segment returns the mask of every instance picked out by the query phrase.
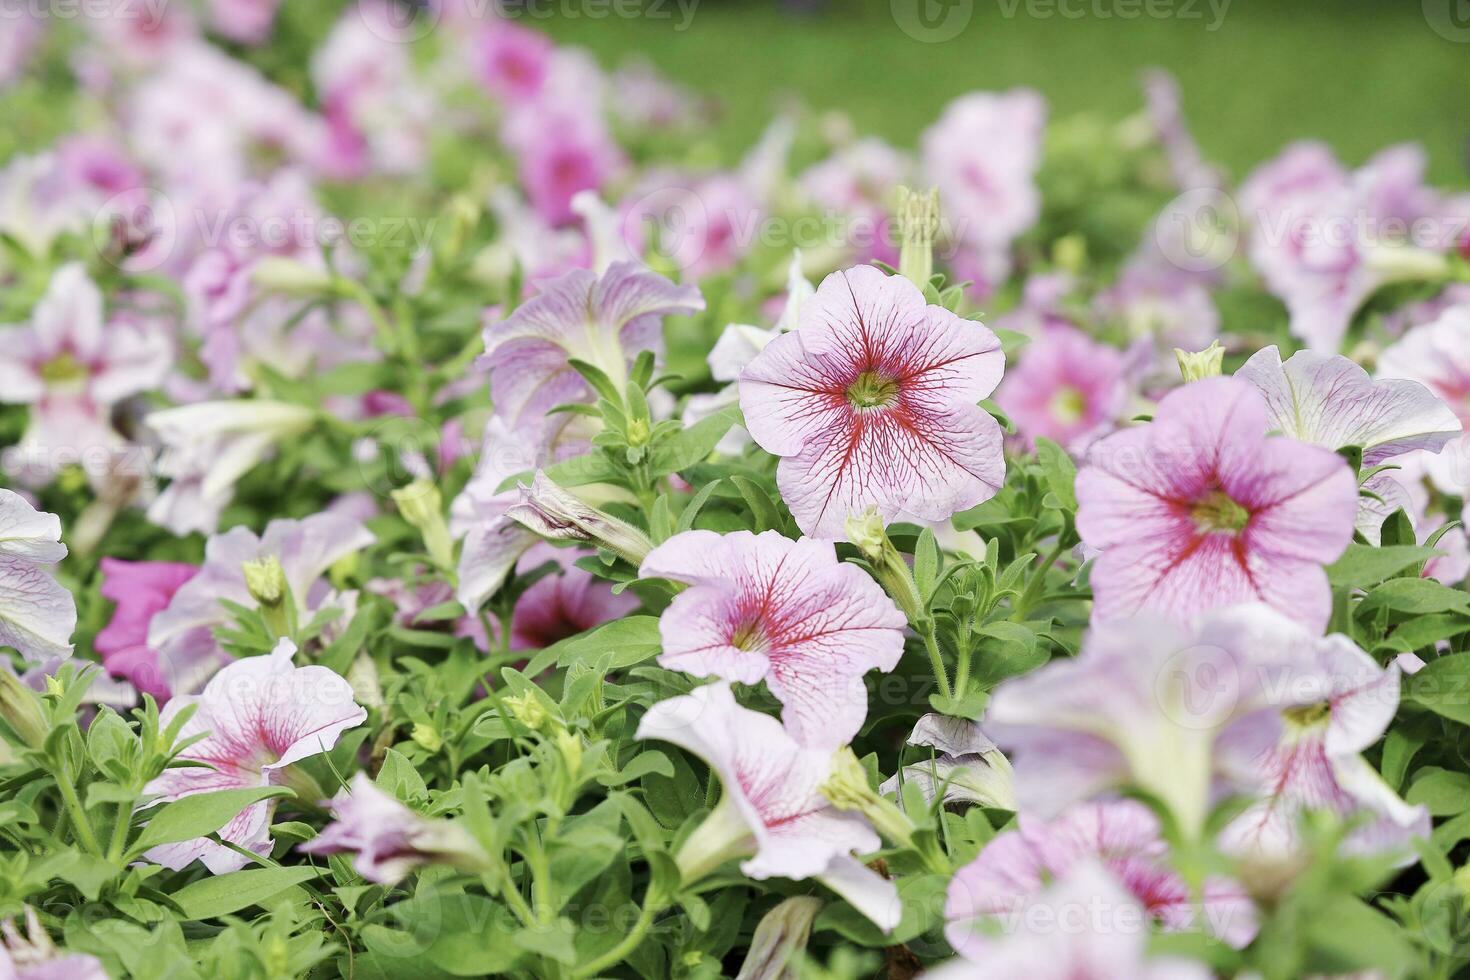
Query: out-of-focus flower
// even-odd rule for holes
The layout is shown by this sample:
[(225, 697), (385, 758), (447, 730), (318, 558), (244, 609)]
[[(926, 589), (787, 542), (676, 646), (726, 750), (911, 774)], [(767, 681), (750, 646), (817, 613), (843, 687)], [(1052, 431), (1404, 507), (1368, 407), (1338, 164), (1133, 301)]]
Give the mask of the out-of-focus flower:
[(7, 28), (0, 36), (0, 91), (20, 78), (27, 67), (33, 54), (45, 35), (46, 23), (39, 13), (27, 6), (16, 10), (13, 15), (8, 15)]
[(1296, 705), (1284, 711), (1280, 740), (1264, 747), (1251, 761), (1257, 783), (1266, 789), (1264, 796), (1232, 821), (1223, 832), (1220, 845), (1242, 857), (1248, 867), (1288, 866), (1301, 845), (1299, 838), (1300, 820), (1306, 810), (1327, 810), (1353, 826), (1344, 844), (1349, 853), (1393, 853), (1406, 863), (1413, 858), (1411, 839), (1429, 836), (1431, 818), (1424, 807), (1407, 805), (1360, 754), (1379, 740), (1394, 717), (1399, 703), (1400, 667), (1391, 664), (1386, 670), (1345, 636), (1335, 634), (1305, 643), (1300, 661), (1272, 682), (1291, 692)]
[(1147, 910), (1112, 875), (1094, 861), (1079, 862), (1067, 876), (1041, 889), (1015, 914), (1006, 916), (1006, 931), (990, 944), (983, 960), (954, 960), (924, 974), (931, 980), (1066, 980), (1088, 977), (1140, 980), (1206, 980), (1213, 975), (1204, 965), (1190, 960), (1146, 956), (1151, 919)]
[(229, 40), (248, 45), (259, 45), (268, 38), (275, 20), (281, 0), (209, 0), (210, 23), (213, 30)]
[(1167, 804), (1187, 835), (1201, 831), (1215, 786), (1251, 791), (1257, 787), (1247, 777), (1249, 760), (1279, 736), (1281, 711), (1310, 698), (1311, 693), (1273, 687), (1271, 680), (1294, 665), (1311, 638), (1305, 629), (1268, 607), (1254, 604), (1207, 612), (1189, 629), (1149, 615), (1094, 625), (1077, 659), (1057, 660), (1028, 675), (1003, 682), (992, 695), (986, 725), (1013, 761), (1020, 811), (1051, 817), (1074, 803), (1129, 787), (1144, 789)]
[(1009, 917), (1019, 913), (1053, 880), (1065, 880), (1077, 865), (1094, 861), (1106, 868), (1154, 920), (1167, 930), (1204, 930), (1239, 948), (1249, 944), (1258, 930), (1257, 912), (1238, 883), (1214, 876), (1203, 883), (1202, 903), (1196, 900), (1188, 883), (1168, 865), (1169, 849), (1162, 836), (1159, 820), (1143, 803), (1129, 799), (1078, 804), (1053, 820), (1045, 821), (1021, 814), (1016, 829), (1004, 831), (984, 846), (977, 858), (957, 871), (949, 887), (945, 911), (947, 938), (956, 951), (970, 959), (984, 962), (995, 948), (998, 929)]
[(6, 919), (0, 926), (4, 936), (4, 945), (0, 947), (0, 976), (7, 980), (108, 980), (108, 974), (100, 960), (89, 954), (64, 952), (58, 949), (42, 926), (34, 909), (28, 906), (25, 910), (25, 935), (21, 934), (11, 919)]
[(1184, 119), (1179, 84), (1173, 75), (1161, 69), (1153, 69), (1144, 74), (1143, 87), (1149, 117), (1168, 163), (1175, 183), (1180, 190), (1222, 186), (1225, 178), (1218, 168), (1206, 162)]
[(67, 555), (67, 547), (60, 543), (61, 525), (58, 516), (36, 510), (27, 500), (11, 490), (0, 489), (0, 645), (13, 647), (34, 663), (72, 655), (71, 636), (78, 620), (73, 595), (58, 583), (46, 566), (54, 565)]
[(831, 752), (803, 747), (773, 718), (738, 706), (727, 682), (718, 682), (654, 705), (639, 723), (637, 738), (669, 741), (703, 759), (720, 778), (723, 790), (719, 804), (683, 843), (676, 859), (686, 888), (731, 859), (742, 858), (741, 870), (751, 878), (816, 879), (831, 888), (886, 932), (898, 924), (901, 910), (895, 885), (869, 869), (852, 854), (877, 851), (881, 840), (862, 816), (833, 808), (819, 789), (831, 770)]
[(366, 880), (382, 884), (396, 884), (419, 867), (429, 863), (442, 863), (473, 870), (489, 864), (483, 850), (466, 830), (454, 821), (425, 819), (376, 786), (365, 773), (356, 773), (349, 788), (342, 789), (328, 804), (335, 819), (316, 838), (297, 847), (303, 853), (314, 855), (355, 853), (354, 868)]
[(149, 519), (179, 535), (198, 530), (209, 534), (216, 529), (222, 509), (229, 503), (236, 483), (243, 475), (274, 452), (276, 446), (309, 430), (316, 418), (316, 411), (296, 404), (255, 399), (250, 400), (203, 402), (151, 413), (144, 421), (164, 443), (157, 467), (159, 474), (171, 478), (170, 484), (148, 508)]
[[(330, 750), (342, 733), (363, 723), (368, 715), (354, 700), (350, 683), (329, 669), (318, 665), (296, 668), (291, 661), (297, 647), (284, 638), (269, 655), (242, 659), (220, 670), (198, 695), (174, 696), (159, 717), (164, 726), (188, 705), (197, 709), (183, 725), (181, 737), (206, 736), (180, 753), (179, 759), (203, 763), (202, 767), (172, 768), (151, 782), (145, 790), (158, 804), (217, 790), (280, 785), (287, 766)], [(237, 870), (250, 863), (247, 857), (204, 837), (150, 849), (144, 857), (177, 871), (198, 859), (215, 875)], [(268, 854), (273, 844), (268, 832), (276, 803), (266, 800), (250, 805), (218, 831), (221, 839), (258, 854)]]
[(1122, 617), (1148, 609), (1185, 622), (1204, 610), (1244, 602), (1262, 601), (1320, 629), (1327, 621), (1332, 600), (1323, 566), (1337, 558), (1352, 539), (1358, 494), (1353, 471), (1332, 451), (1283, 437), (1267, 437), (1268, 415), (1265, 400), (1250, 383), (1232, 378), (1209, 378), (1183, 386), (1163, 399), (1152, 422), (1116, 433), (1094, 444), (1077, 482), (1079, 532), (1086, 545), (1100, 552), (1091, 577), (1095, 595), (1094, 622)]
[(1040, 162), (1047, 107), (1040, 94), (1026, 88), (1002, 93), (975, 92), (955, 100), (921, 138), (922, 169), (926, 179), (936, 185), (954, 238), (961, 244), (962, 253), (975, 257), (976, 266), (965, 270), (966, 277), (977, 271), (984, 287), (994, 286), (1008, 273), (1010, 242), (1033, 225), (1040, 214), (1040, 195), (1033, 179)]
[(193, 692), (229, 659), (213, 637), (213, 629), (228, 622), (230, 613), (220, 602), (224, 599), (252, 609), (262, 605), (247, 583), (246, 563), (273, 560), (302, 625), (308, 622), (323, 609), (340, 605), (351, 597), (336, 594), (321, 577), (337, 560), (371, 545), (375, 537), (356, 519), (324, 512), (301, 520), (273, 520), (260, 538), (243, 526), (208, 539), (200, 572), (176, 590), (166, 609), (154, 615), (148, 627), (147, 645), (158, 652), (163, 682), (175, 695)]
[(100, 564), (102, 579), (100, 594), (117, 605), (109, 624), (95, 636), (94, 647), (111, 675), (128, 680), (139, 692), (150, 694), (159, 702), (166, 701), (171, 693), (160, 668), (158, 652), (148, 644), (148, 630), (153, 617), (167, 607), (178, 590), (199, 572), (198, 566), (181, 563), (154, 561), (126, 561), (104, 556)]
[(891, 226), (891, 199), (898, 187), (911, 179), (915, 168), (914, 160), (877, 138), (865, 138), (842, 147), (801, 174), (797, 182), (798, 190), (815, 205), (824, 210), (824, 220), (836, 217), (844, 220), (843, 235), (847, 240), (843, 264), (862, 264), (875, 259), (897, 267), (898, 255)]
[(706, 105), (697, 95), (674, 83), (660, 73), (645, 59), (634, 58), (620, 66), (610, 77), (609, 107), (621, 123), (637, 131), (654, 132), (683, 129), (697, 123), (706, 113)]
[(763, 449), (781, 457), (777, 478), (780, 491), (805, 534), (831, 539), (842, 538), (848, 516), (875, 506), (884, 520), (941, 521), (992, 496), (1005, 478), (999, 425), (976, 403), (994, 390), (1005, 366), (999, 340), (986, 327), (925, 303), (920, 291), (905, 278), (886, 276), (874, 267), (858, 267), (828, 276), (802, 309), (800, 329), (773, 339), (740, 375), (740, 397), (748, 431)]
[[(1407, 379), (1419, 382), (1440, 398), (1457, 415), (1463, 426), (1470, 427), (1470, 304), (1449, 307), (1435, 321), (1413, 328), (1380, 355), (1377, 366), (1377, 377)], [(1447, 493), (1463, 496), (1470, 483), (1470, 436), (1463, 435), (1442, 449), (1438, 456), (1419, 454), (1415, 459), (1437, 488)]]
[(508, 20), (496, 19), (473, 36), (470, 54), (474, 76), (500, 99), (507, 104), (532, 100), (539, 95), (550, 71), (554, 46), (546, 35)]
[(689, 314), (705, 309), (703, 299), (695, 286), (680, 286), (632, 262), (614, 262), (601, 277), (588, 270), (574, 270), (542, 284), (540, 293), (520, 306), (510, 317), (485, 326), (485, 353), (479, 362), (489, 371), (496, 410), (513, 427), (539, 423), (550, 408), (569, 402), (590, 400), (591, 389), (567, 361), (576, 358), (598, 367), (621, 389), (626, 382), (629, 365), (641, 350), (662, 350), (662, 317)]
[(1015, 424), (1022, 439), (1032, 447), (1037, 438), (1051, 439), (1073, 453), (1083, 453), (1090, 444), (1113, 428), (1122, 416), (1129, 394), (1123, 356), (1114, 348), (1095, 342), (1074, 327), (1056, 326), (1046, 330), (1025, 347), (996, 392), (996, 400)]
[(1016, 805), (1012, 783), (1012, 768), (1010, 763), (983, 731), (978, 723), (965, 719), (930, 713), (921, 717), (906, 741), (908, 745), (933, 749), (935, 757), (902, 767), (902, 775), (896, 774), (879, 787), (884, 794), (898, 794), (901, 783), (916, 783), (929, 802), (942, 791), (945, 803), (964, 802), (1000, 809), (1014, 810)]
[(600, 115), (585, 108), (582, 101), (565, 103), (544, 96), (534, 104), (535, 112), (526, 107), (510, 116), (505, 127), (504, 140), (517, 159), (520, 181), (534, 209), (554, 227), (569, 224), (576, 218), (570, 202), (580, 191), (599, 191), (625, 164), (624, 156)]
[(167, 336), (130, 321), (105, 322), (102, 295), (81, 264), (72, 263), (57, 270), (27, 325), (0, 328), (6, 355), (0, 362), (0, 401), (31, 405), (30, 421), (20, 451), (40, 479), (52, 476), (68, 463), (93, 463), (93, 455), (108, 456), (124, 442), (111, 426), (109, 408), (129, 396), (155, 388), (162, 382), (170, 367), (170, 344)]
[(782, 721), (797, 740), (806, 746), (836, 748), (852, 740), (867, 715), (867, 692), (862, 679), (869, 670), (891, 671), (902, 654), (906, 618), (873, 580), (856, 565), (838, 562), (832, 543), (809, 539), (794, 542), (775, 531), (717, 533), (696, 529), (673, 536), (650, 553), (640, 568), (640, 578), (660, 577), (688, 584), (659, 618), (664, 647), (658, 663), (667, 668), (749, 684), (764, 681), (783, 706)]
[(797, 895), (783, 900), (763, 916), (752, 935), (749, 948), (736, 980), (796, 980), (797, 959), (806, 947), (812, 924), (823, 903), (817, 897)]
[(638, 608), (639, 600), (630, 593), (614, 594), (611, 584), (574, 565), (572, 561), (579, 554), (574, 550), (539, 544), (528, 550), (518, 561), (518, 569), (529, 571), (548, 561), (556, 562), (560, 569), (537, 580), (518, 598), (512, 613), (510, 647), (515, 650), (542, 649), (568, 637), (630, 614)]

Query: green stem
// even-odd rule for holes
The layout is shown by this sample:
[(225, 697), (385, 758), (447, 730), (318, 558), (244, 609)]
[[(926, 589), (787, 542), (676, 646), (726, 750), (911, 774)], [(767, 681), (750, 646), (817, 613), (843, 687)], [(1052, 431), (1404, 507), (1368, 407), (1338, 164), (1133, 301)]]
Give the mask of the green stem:
[(931, 622), (920, 631), (930, 658), (931, 665), (940, 694), (947, 699), (953, 698), (953, 690), (950, 685), (946, 667), (936, 639), (934, 626)]
[(1057, 543), (1028, 583), (1026, 589), (1017, 601), (1011, 619), (1016, 622), (1023, 621), (1044, 585), (1047, 574), (1066, 550), (1066, 543), (1070, 523), (1058, 536)]
[(597, 975), (627, 958), (642, 943), (651, 927), (658, 910), (651, 896), (646, 895), (644, 905), (637, 920), (627, 936), (612, 949), (576, 970), (572, 974), (573, 980), (580, 980)]
[(118, 804), (118, 813), (116, 823), (114, 827), (108, 851), (108, 859), (120, 862), (125, 852), (128, 835), (131, 825), (131, 818), (135, 801), (130, 801)]
[(102, 856), (103, 852), (97, 837), (83, 808), (69, 771), (69, 767), (63, 764), (58, 774), (57, 784), (68, 812), (76, 828), (77, 835), (83, 845), (95, 855)]

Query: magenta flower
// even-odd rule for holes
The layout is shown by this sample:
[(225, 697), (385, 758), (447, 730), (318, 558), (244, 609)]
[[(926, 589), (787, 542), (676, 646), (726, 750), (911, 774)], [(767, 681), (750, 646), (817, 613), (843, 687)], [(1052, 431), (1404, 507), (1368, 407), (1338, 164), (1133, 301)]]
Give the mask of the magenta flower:
[(999, 425), (976, 403), (996, 389), (1005, 363), (999, 340), (986, 327), (925, 303), (921, 293), (906, 278), (886, 276), (874, 267), (858, 267), (829, 275), (801, 309), (799, 329), (772, 340), (740, 375), (740, 398), (750, 436), (766, 451), (782, 457), (777, 474), (778, 487), (804, 533), (828, 539), (843, 538), (846, 518), (873, 506), (884, 520), (942, 521), (993, 496), (1005, 478)]
[(1236, 947), (1245, 947), (1259, 929), (1256, 911), (1239, 884), (1216, 876), (1204, 882), (1202, 906), (1192, 898), (1189, 884), (1169, 866), (1169, 849), (1161, 834), (1159, 819), (1143, 804), (1132, 799), (1079, 804), (1050, 822), (1022, 814), (1015, 829), (1003, 832), (986, 844), (977, 858), (957, 871), (949, 886), (945, 912), (947, 938), (956, 951), (973, 960), (984, 961), (995, 947), (994, 931), (1008, 916), (1021, 912), (1051, 880), (1065, 880), (1077, 865), (1095, 860), (1108, 870), (1162, 927), (1169, 931), (1203, 929)]
[(0, 489), (0, 646), (14, 647), (30, 662), (43, 663), (69, 657), (72, 652), (71, 636), (77, 623), (76, 603), (70, 591), (60, 584), (48, 567), (62, 561), (68, 550), (60, 541), (62, 524), (56, 515), (38, 511), (24, 498), (10, 490)]
[[(1433, 321), (1410, 329), (1399, 341), (1383, 351), (1378, 360), (1377, 375), (1381, 378), (1400, 378), (1419, 382), (1444, 401), (1465, 426), (1470, 426), (1470, 303), (1447, 308)], [(1470, 436), (1463, 436), (1444, 448), (1438, 456), (1418, 455), (1417, 459), (1425, 473), (1441, 491), (1462, 496), (1470, 482)]]
[(117, 604), (111, 622), (95, 636), (94, 647), (110, 674), (128, 680), (141, 693), (151, 694), (160, 703), (168, 700), (170, 691), (159, 664), (158, 652), (147, 643), (149, 626), (154, 616), (168, 606), (177, 590), (198, 573), (198, 566), (180, 563), (145, 561), (132, 562), (105, 557), (100, 562), (102, 576), (101, 595)]
[(230, 659), (212, 635), (215, 627), (229, 623), (230, 612), (220, 602), (225, 599), (251, 609), (261, 606), (246, 584), (245, 563), (274, 557), (279, 563), (300, 623), (308, 623), (323, 609), (340, 608), (355, 601), (355, 593), (337, 594), (322, 577), (335, 562), (374, 543), (374, 536), (356, 519), (327, 512), (299, 520), (272, 520), (259, 538), (245, 526), (211, 537), (205, 545), (205, 559), (197, 574), (175, 592), (167, 607), (153, 617), (148, 626), (147, 645), (157, 651), (162, 673), (160, 681), (175, 694), (192, 693)]
[(1221, 837), (1221, 846), (1244, 857), (1250, 865), (1287, 865), (1300, 849), (1300, 821), (1305, 810), (1325, 810), (1354, 825), (1343, 845), (1349, 853), (1390, 853), (1407, 863), (1413, 858), (1412, 838), (1429, 836), (1430, 820), (1426, 808), (1405, 803), (1360, 754), (1381, 739), (1396, 713), (1400, 698), (1401, 669), (1392, 663), (1386, 670), (1344, 635), (1303, 641), (1300, 661), (1273, 681), (1279, 690), (1287, 692), (1295, 705), (1284, 711), (1280, 739), (1265, 746), (1250, 762), (1256, 779), (1265, 790), (1260, 799), (1227, 826)]
[(775, 531), (720, 534), (698, 529), (673, 536), (648, 555), (640, 569), (640, 578), (660, 577), (689, 584), (659, 617), (663, 649), (659, 664), (701, 677), (716, 677), (751, 685), (764, 681), (783, 706), (782, 720), (795, 739), (804, 745), (837, 748), (851, 740), (867, 715), (867, 692), (861, 677), (871, 669), (892, 670), (901, 656), (906, 618), (879, 586), (856, 565), (838, 562), (833, 543), (809, 539), (793, 541)]
[(479, 33), (472, 56), (476, 76), (496, 96), (507, 103), (530, 100), (537, 97), (546, 81), (554, 46), (544, 34), (503, 19), (498, 19)]
[(540, 293), (520, 306), (507, 318), (485, 326), (485, 353), (479, 363), (489, 370), (496, 411), (515, 429), (541, 423), (548, 410), (562, 403), (591, 400), (590, 388), (568, 363), (569, 358), (581, 359), (602, 369), (620, 388), (626, 381), (628, 368), (640, 350), (662, 351), (662, 317), (691, 314), (704, 309), (704, 301), (695, 286), (679, 286), (633, 262), (614, 262), (602, 276), (581, 268), (540, 284)]
[(524, 108), (511, 116), (506, 128), (505, 141), (517, 159), (520, 180), (533, 207), (546, 221), (555, 226), (571, 224), (576, 217), (571, 202), (580, 191), (598, 191), (624, 167), (625, 158), (601, 116), (582, 107), (582, 102), (568, 104), (551, 97), (544, 97), (535, 104), (535, 112)]
[[(164, 726), (188, 705), (197, 709), (184, 725), (180, 737), (206, 736), (180, 753), (179, 759), (206, 764), (200, 767), (170, 768), (147, 786), (146, 792), (157, 797), (152, 804), (220, 790), (281, 785), (286, 767), (331, 749), (340, 734), (365, 722), (367, 713), (355, 703), (351, 686), (345, 679), (323, 666), (293, 667), (294, 644), (283, 638), (271, 654), (237, 661), (219, 671), (198, 695), (175, 696), (160, 714)], [(153, 847), (144, 857), (177, 871), (198, 859), (215, 875), (237, 870), (249, 863), (246, 857), (206, 838)], [(272, 799), (250, 805), (219, 831), (220, 838), (257, 854), (268, 854), (273, 844), (268, 830), (275, 807)]]
[(486, 861), (481, 848), (464, 828), (447, 820), (431, 820), (419, 815), (376, 786), (365, 773), (356, 773), (349, 788), (341, 791), (328, 803), (335, 819), (318, 837), (297, 847), (300, 852), (317, 856), (355, 852), (354, 869), (366, 880), (381, 884), (396, 884), (419, 867), (431, 862), (484, 865)]
[(1030, 674), (1004, 682), (995, 689), (987, 713), (987, 728), (1013, 760), (1019, 811), (1051, 818), (1075, 803), (1134, 786), (1166, 802), (1186, 834), (1199, 832), (1216, 789), (1255, 790), (1249, 761), (1280, 734), (1280, 712), (1312, 694), (1273, 686), (1272, 679), (1295, 664), (1311, 638), (1305, 629), (1265, 605), (1254, 604), (1207, 612), (1189, 630), (1148, 615), (1094, 625), (1076, 659), (1058, 659)]
[(639, 599), (631, 593), (614, 594), (610, 583), (595, 578), (588, 572), (575, 566), (572, 561), (586, 552), (540, 544), (531, 548), (518, 560), (518, 568), (530, 571), (550, 560), (560, 566), (559, 570), (535, 581), (516, 601), (511, 620), (511, 649), (522, 650), (545, 648), (561, 640), (630, 614), (639, 607)]
[(1320, 630), (1327, 623), (1332, 599), (1323, 566), (1337, 558), (1352, 539), (1358, 496), (1353, 471), (1332, 451), (1283, 437), (1267, 437), (1268, 411), (1264, 398), (1247, 381), (1209, 377), (1176, 390), (1160, 402), (1153, 422), (1121, 431), (1095, 444), (1077, 481), (1077, 526), (1085, 545), (1101, 553), (1092, 570), (1095, 621), (1125, 617), (1139, 610), (1153, 610), (1185, 623), (1202, 610), (1261, 600)]
[(669, 741), (703, 759), (720, 779), (724, 791), (718, 804), (681, 847), (677, 860), (686, 887), (731, 859), (742, 858), (741, 870), (751, 878), (814, 878), (831, 888), (886, 932), (897, 924), (901, 910), (895, 885), (869, 869), (852, 854), (877, 851), (881, 840), (864, 818), (853, 812), (836, 810), (818, 789), (831, 772), (831, 752), (802, 746), (774, 718), (738, 706), (727, 682), (696, 688), (691, 694), (656, 703), (641, 720), (636, 738)]
[(1044, 331), (1023, 349), (1017, 363), (1008, 373), (996, 393), (996, 400), (1014, 423), (1023, 440), (1032, 447), (1037, 438), (1049, 438), (1073, 453), (1083, 452), (1094, 440), (1110, 431), (1122, 416), (1129, 394), (1124, 358), (1116, 349), (1096, 342), (1072, 327), (1056, 326)]
[(91, 459), (86, 453), (109, 452), (123, 443), (111, 425), (108, 409), (125, 398), (157, 387), (169, 371), (171, 356), (169, 337), (131, 322), (105, 320), (101, 293), (81, 265), (75, 262), (57, 269), (28, 326), (0, 327), (0, 340), (7, 354), (0, 362), (0, 402), (32, 405), (30, 422), (22, 443), (24, 456), (43, 461), (37, 468), (50, 474), (66, 463)]

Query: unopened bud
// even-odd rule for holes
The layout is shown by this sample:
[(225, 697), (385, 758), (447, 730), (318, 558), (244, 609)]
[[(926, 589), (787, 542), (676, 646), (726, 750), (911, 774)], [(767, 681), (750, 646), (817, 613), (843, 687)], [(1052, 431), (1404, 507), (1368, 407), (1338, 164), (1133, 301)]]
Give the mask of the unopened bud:
[(251, 596), (263, 607), (276, 608), (281, 605), (288, 587), (282, 566), (276, 556), (268, 556), (261, 558), (248, 560), (241, 564), (247, 588)]
[(531, 487), (520, 486), (520, 499), (507, 510), (508, 516), (541, 536), (549, 539), (588, 542), (612, 551), (637, 568), (652, 549), (652, 544), (643, 532), (629, 524), (586, 503), (565, 490), (538, 471)]
[(0, 715), (25, 745), (38, 750), (43, 746), (48, 733), (48, 727), (37, 700), (37, 695), (27, 687), (8, 669), (0, 668)]
[(1224, 349), (1217, 339), (1203, 351), (1190, 352), (1175, 347), (1176, 356), (1183, 380), (1187, 383), (1210, 377), (1221, 376), (1223, 368)]
[(918, 193), (906, 187), (899, 187), (897, 217), (901, 239), (899, 271), (922, 291), (928, 286), (933, 272), (933, 245), (939, 229), (939, 197), (937, 188), (931, 188), (928, 192)]
[(442, 568), (454, 567), (453, 540), (443, 514), (441, 493), (431, 480), (420, 479), (405, 487), (391, 492), (392, 499), (406, 521), (420, 532), (431, 559)]

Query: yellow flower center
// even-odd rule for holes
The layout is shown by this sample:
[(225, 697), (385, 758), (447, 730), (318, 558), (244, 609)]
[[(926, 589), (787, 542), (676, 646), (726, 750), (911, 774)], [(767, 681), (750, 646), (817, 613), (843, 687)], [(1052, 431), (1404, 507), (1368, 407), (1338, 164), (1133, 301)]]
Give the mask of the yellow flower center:
[(898, 397), (899, 387), (896, 381), (883, 377), (872, 371), (863, 371), (846, 390), (850, 404), (859, 409), (870, 409), (884, 407), (892, 403)]
[(1222, 491), (1214, 490), (1205, 495), (1191, 510), (1191, 515), (1199, 532), (1203, 534), (1220, 533), (1234, 535), (1244, 529), (1250, 520), (1251, 514)]
[(1064, 425), (1074, 424), (1084, 417), (1087, 405), (1085, 397), (1079, 389), (1065, 385), (1053, 395), (1050, 404), (1050, 412), (1053, 418)]
[(43, 380), (52, 385), (80, 380), (88, 374), (86, 367), (69, 352), (62, 352), (45, 363), (41, 368), (40, 373)]

